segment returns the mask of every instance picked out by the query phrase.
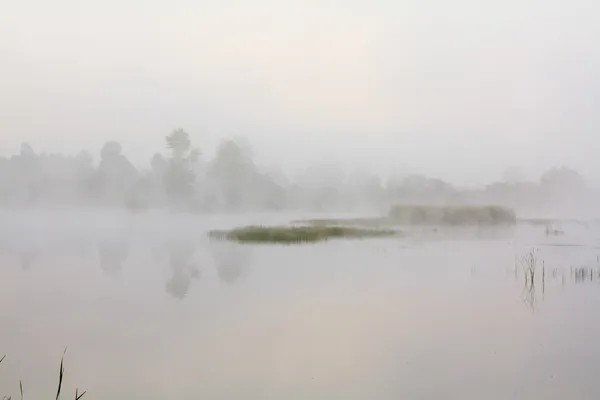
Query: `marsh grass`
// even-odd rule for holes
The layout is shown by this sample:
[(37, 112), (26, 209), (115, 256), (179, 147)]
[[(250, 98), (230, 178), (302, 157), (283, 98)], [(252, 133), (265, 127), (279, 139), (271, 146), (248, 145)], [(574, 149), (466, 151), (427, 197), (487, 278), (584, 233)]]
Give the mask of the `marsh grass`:
[(413, 205), (396, 205), (391, 207), (388, 215), (391, 220), (399, 224), (414, 225), (437, 225), (458, 226), (481, 225), (491, 226), (496, 225), (511, 225), (516, 223), (516, 215), (514, 211), (510, 209), (498, 206), (435, 206)]
[[(535, 277), (538, 265), (538, 260), (537, 249), (531, 249), (527, 254), (522, 257), (521, 261), (521, 265), (524, 273), (526, 284), (535, 285)], [(544, 272), (544, 279), (545, 277), (545, 270)]]
[[(63, 386), (63, 382), (65, 370), (64, 365), (64, 357), (67, 351), (66, 347), (61, 358), (59, 373), (57, 393), (56, 394), (55, 400), (59, 400), (62, 390)], [(79, 391), (77, 387), (75, 394), (75, 400), (80, 400), (88, 392), (86, 391), (79, 393)], [(20, 399), (23, 400), (24, 398), (24, 388), (22, 380), (19, 381)], [(1, 400), (12, 400), (12, 396), (3, 396)], [(3, 355), (0, 359), (0, 365), (5, 359), (7, 355)]]
[(259, 226), (248, 226), (246, 227), (238, 228), (228, 231), (213, 231), (209, 232), (209, 237), (216, 239), (221, 239), (245, 243), (269, 243), (290, 244), (311, 243), (330, 240), (331, 239), (355, 239), (376, 238), (393, 236), (399, 233), (393, 230), (375, 229), (367, 229), (351, 227), (335, 226), (281, 226), (277, 227)]

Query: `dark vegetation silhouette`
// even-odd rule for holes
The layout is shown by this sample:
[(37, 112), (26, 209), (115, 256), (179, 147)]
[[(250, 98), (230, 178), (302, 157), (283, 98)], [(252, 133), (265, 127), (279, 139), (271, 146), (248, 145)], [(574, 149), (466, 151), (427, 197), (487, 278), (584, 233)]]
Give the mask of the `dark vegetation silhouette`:
[(6, 158), (0, 156), (0, 206), (4, 208), (33, 207), (102, 207), (127, 209), (133, 212), (140, 212), (147, 209), (168, 209), (190, 212), (228, 212), (296, 210), (325, 211), (341, 211), (370, 208), (386, 210), (394, 204), (459, 205), (469, 204), (506, 206), (518, 211), (557, 206), (574, 206), (573, 202), (589, 192), (583, 177), (576, 171), (564, 166), (551, 169), (543, 173), (538, 181), (527, 181), (519, 167), (508, 167), (501, 181), (473, 189), (458, 188), (440, 179), (416, 175), (393, 175), (385, 179), (366, 171), (347, 173), (340, 168), (322, 168), (316, 165), (308, 167), (297, 179), (291, 180), (279, 170), (261, 168), (257, 161), (250, 146), (240, 139), (225, 139), (217, 146), (213, 156), (209, 157), (197, 147), (185, 130), (177, 129), (165, 137), (165, 148), (153, 156), (146, 167), (137, 169), (128, 159), (124, 148), (116, 141), (107, 141), (100, 150), (97, 163), (91, 153), (83, 151), (75, 155), (36, 153), (31, 145), (23, 143), (19, 153)]

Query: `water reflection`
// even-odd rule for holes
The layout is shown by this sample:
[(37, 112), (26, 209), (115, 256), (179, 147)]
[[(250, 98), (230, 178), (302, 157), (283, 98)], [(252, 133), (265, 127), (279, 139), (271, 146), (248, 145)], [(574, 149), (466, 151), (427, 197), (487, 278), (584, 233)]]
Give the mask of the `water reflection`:
[(537, 309), (537, 298), (535, 282), (526, 280), (521, 294), (522, 301), (530, 308), (534, 311)]
[(593, 283), (595, 279), (598, 280), (600, 279), (600, 267), (577, 267), (570, 269), (570, 274), (576, 284)]
[(165, 285), (165, 289), (168, 294), (177, 299), (183, 299), (189, 291), (191, 284), (191, 279), (197, 279), (200, 275), (199, 269), (194, 262), (194, 256), (198, 243), (189, 239), (174, 240), (171, 244), (171, 249), (169, 255), (169, 265), (173, 273)]
[[(484, 240), (380, 241), (333, 242), (315, 246), (242, 246), (230, 243), (203, 241), (203, 234), (173, 224), (170, 229), (142, 230), (115, 235), (111, 231), (90, 234), (86, 242), (93, 246), (92, 258), (83, 258), (77, 249), (43, 244), (29, 255), (23, 246), (8, 247), (7, 268), (0, 268), (0, 281), (6, 282), (0, 294), (0, 317), (5, 323), (4, 346), (43, 373), (46, 350), (72, 346), (80, 358), (67, 378), (85, 386), (95, 398), (135, 397), (154, 398), (513, 398), (597, 398), (600, 390), (578, 391), (600, 366), (600, 358), (590, 344), (600, 333), (600, 321), (591, 313), (577, 311), (600, 304), (600, 289), (593, 286), (600, 278), (596, 254), (587, 248), (543, 248), (531, 258), (529, 244), (514, 245), (503, 238)], [(45, 376), (23, 376), (18, 368), (9, 381), (41, 382)], [(103, 273), (120, 273), (119, 279), (97, 279)], [(22, 262), (35, 266), (26, 274), (21, 271)], [(570, 296), (557, 295), (575, 287)]]
[(166, 284), (165, 289), (168, 294), (177, 299), (183, 299), (187, 294), (189, 290), (191, 282), (190, 276), (180, 269), (174, 269), (173, 274)]
[(37, 253), (33, 250), (27, 250), (29, 251), (25, 251), (21, 252), (20, 257), (19, 255), (21, 269), (25, 271), (29, 270), (32, 266), (37, 257)]
[(247, 246), (243, 246), (226, 242), (211, 243), (211, 251), (218, 277), (218, 278), (222, 284), (231, 285), (237, 282), (243, 275), (251, 260), (251, 247)]
[[(10, 263), (24, 271), (30, 270), (38, 263), (53, 265), (60, 260), (77, 260), (74, 265), (83, 265), (89, 261), (97, 265), (106, 276), (115, 276), (121, 273), (128, 262), (133, 270), (146, 266), (141, 274), (151, 274), (166, 269), (168, 274), (164, 282), (164, 291), (170, 296), (177, 299), (184, 299), (190, 292), (193, 281), (201, 278), (205, 266), (210, 275), (224, 285), (234, 285), (244, 276), (251, 260), (253, 248), (226, 242), (214, 242), (203, 240), (201, 235), (182, 232), (157, 238), (136, 237), (119, 232), (119, 234), (104, 233), (70, 240), (68, 243), (59, 240), (42, 246), (38, 245), (6, 242), (2, 243), (0, 254), (7, 256)], [(149, 256), (150, 263), (143, 256)]]
[(124, 240), (109, 240), (100, 244), (98, 248), (99, 261), (101, 269), (108, 275), (116, 275), (122, 270), (124, 261), (125, 262), (130, 254), (130, 246), (128, 241)]
[[(521, 294), (521, 298), (524, 304), (533, 311), (537, 311), (541, 302), (545, 300), (547, 290), (551, 290), (559, 288), (564, 291), (570, 284), (578, 285), (587, 284), (600, 283), (600, 257), (596, 255), (596, 261), (592, 262), (588, 261), (586, 265), (575, 266), (569, 265), (572, 260), (568, 258), (564, 260), (564, 264), (550, 267), (546, 266), (546, 260), (540, 254), (540, 248), (533, 248), (521, 256), (519, 264), (515, 261), (514, 275), (515, 281), (521, 281), (523, 285)], [(581, 247), (584, 250), (595, 250), (595, 248), (588, 249)]]

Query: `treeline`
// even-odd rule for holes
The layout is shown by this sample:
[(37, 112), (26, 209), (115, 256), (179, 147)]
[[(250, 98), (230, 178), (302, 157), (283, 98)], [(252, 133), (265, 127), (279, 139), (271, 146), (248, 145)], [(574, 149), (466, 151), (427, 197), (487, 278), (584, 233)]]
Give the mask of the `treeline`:
[(203, 154), (192, 142), (188, 133), (178, 128), (165, 138), (165, 152), (155, 154), (145, 169), (138, 169), (128, 160), (120, 144), (115, 141), (106, 142), (100, 152), (99, 162), (94, 163), (92, 155), (85, 150), (74, 156), (58, 154), (37, 154), (28, 143), (22, 144), (20, 153), (7, 158), (0, 157), (0, 205), (5, 208), (41, 206), (71, 207), (76, 206), (113, 207), (140, 210), (151, 208), (167, 208), (192, 212), (227, 212), (296, 209), (319, 211), (347, 211), (368, 208), (383, 209), (394, 203), (431, 204), (457, 204), (474, 203), (506, 205), (515, 208), (534, 208), (541, 204), (550, 205), (573, 204), (574, 199), (590, 194), (580, 173), (566, 167), (554, 168), (544, 173), (539, 180), (529, 182), (520, 178), (518, 171), (512, 170), (503, 181), (476, 189), (459, 189), (444, 181), (418, 175), (392, 176), (385, 180), (374, 174), (365, 171), (349, 174), (340, 169), (309, 168), (304, 175), (292, 181), (279, 171), (266, 171), (258, 166), (248, 145), (231, 139), (221, 141), (212, 159), (206, 159)]
[(285, 204), (285, 191), (283, 186), (257, 168), (249, 150), (235, 140), (226, 140), (220, 143), (213, 159), (207, 162), (198, 148), (194, 147), (187, 132), (179, 128), (165, 138), (166, 154), (156, 153), (146, 169), (137, 169), (128, 159), (119, 143), (115, 141), (106, 142), (100, 152), (100, 160), (96, 165), (90, 152), (82, 151), (76, 156), (57, 154), (37, 154), (28, 143), (22, 144), (20, 153), (9, 158), (0, 158), (0, 203), (4, 206), (26, 206), (45, 205), (65, 206), (83, 205), (113, 207), (126, 207), (134, 210), (169, 207), (189, 211), (237, 210), (250, 209), (281, 209)]

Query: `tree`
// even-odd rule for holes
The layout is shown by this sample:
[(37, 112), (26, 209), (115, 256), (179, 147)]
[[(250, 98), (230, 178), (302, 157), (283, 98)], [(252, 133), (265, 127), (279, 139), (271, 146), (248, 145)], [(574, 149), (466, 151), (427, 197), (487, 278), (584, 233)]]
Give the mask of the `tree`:
[(584, 178), (576, 171), (565, 166), (557, 168), (553, 168), (543, 173), (540, 179), (541, 185), (547, 189), (560, 191), (565, 190), (573, 191), (580, 190), (584, 190), (586, 186)]
[(172, 152), (173, 159), (179, 160), (184, 158), (187, 153), (191, 151), (191, 141), (188, 133), (180, 128), (175, 130), (171, 134), (166, 137), (167, 146)]
[(122, 154), (122, 148), (121, 144), (115, 141), (107, 141), (104, 145), (100, 152), (102, 161), (108, 161), (113, 160), (119, 158)]
[(121, 203), (129, 198), (132, 189), (138, 181), (139, 175), (138, 171), (122, 152), (122, 146), (117, 141), (107, 141), (101, 150), (101, 160), (93, 184), (95, 187), (94, 191), (101, 193), (109, 199), (118, 203)]
[(33, 149), (29, 143), (25, 142), (24, 141), (21, 145), (20, 156), (24, 158), (31, 158), (35, 157), (35, 153)]
[[(192, 147), (189, 134), (182, 129), (177, 129), (165, 138), (167, 148), (171, 150), (172, 156), (163, 176), (163, 183), (165, 191), (171, 200), (176, 203), (181, 203), (191, 198), (194, 193), (194, 185), (196, 177), (193, 167), (198, 160), (201, 154), (199, 150)], [(160, 160), (155, 155), (154, 164), (159, 169)]]
[(93, 158), (91, 154), (87, 151), (86, 150), (82, 150), (77, 156), (76, 158), (76, 162), (78, 166), (87, 170), (92, 169)]
[(234, 140), (230, 139), (221, 142), (218, 147), (215, 157), (210, 166), (209, 171), (210, 178), (216, 182), (219, 188), (227, 209), (237, 209), (242, 203), (243, 197), (248, 194), (249, 185), (253, 183), (257, 175), (256, 169), (251, 157), (249, 148), (244, 149), (241, 145)]
[(151, 172), (154, 177), (162, 177), (167, 169), (168, 169), (169, 164), (160, 153), (156, 153), (153, 157), (150, 164), (151, 168)]
[(224, 181), (230, 181), (240, 179), (252, 164), (251, 160), (236, 141), (232, 140), (226, 140), (219, 144), (216, 155), (211, 167), (211, 173), (215, 176)]

